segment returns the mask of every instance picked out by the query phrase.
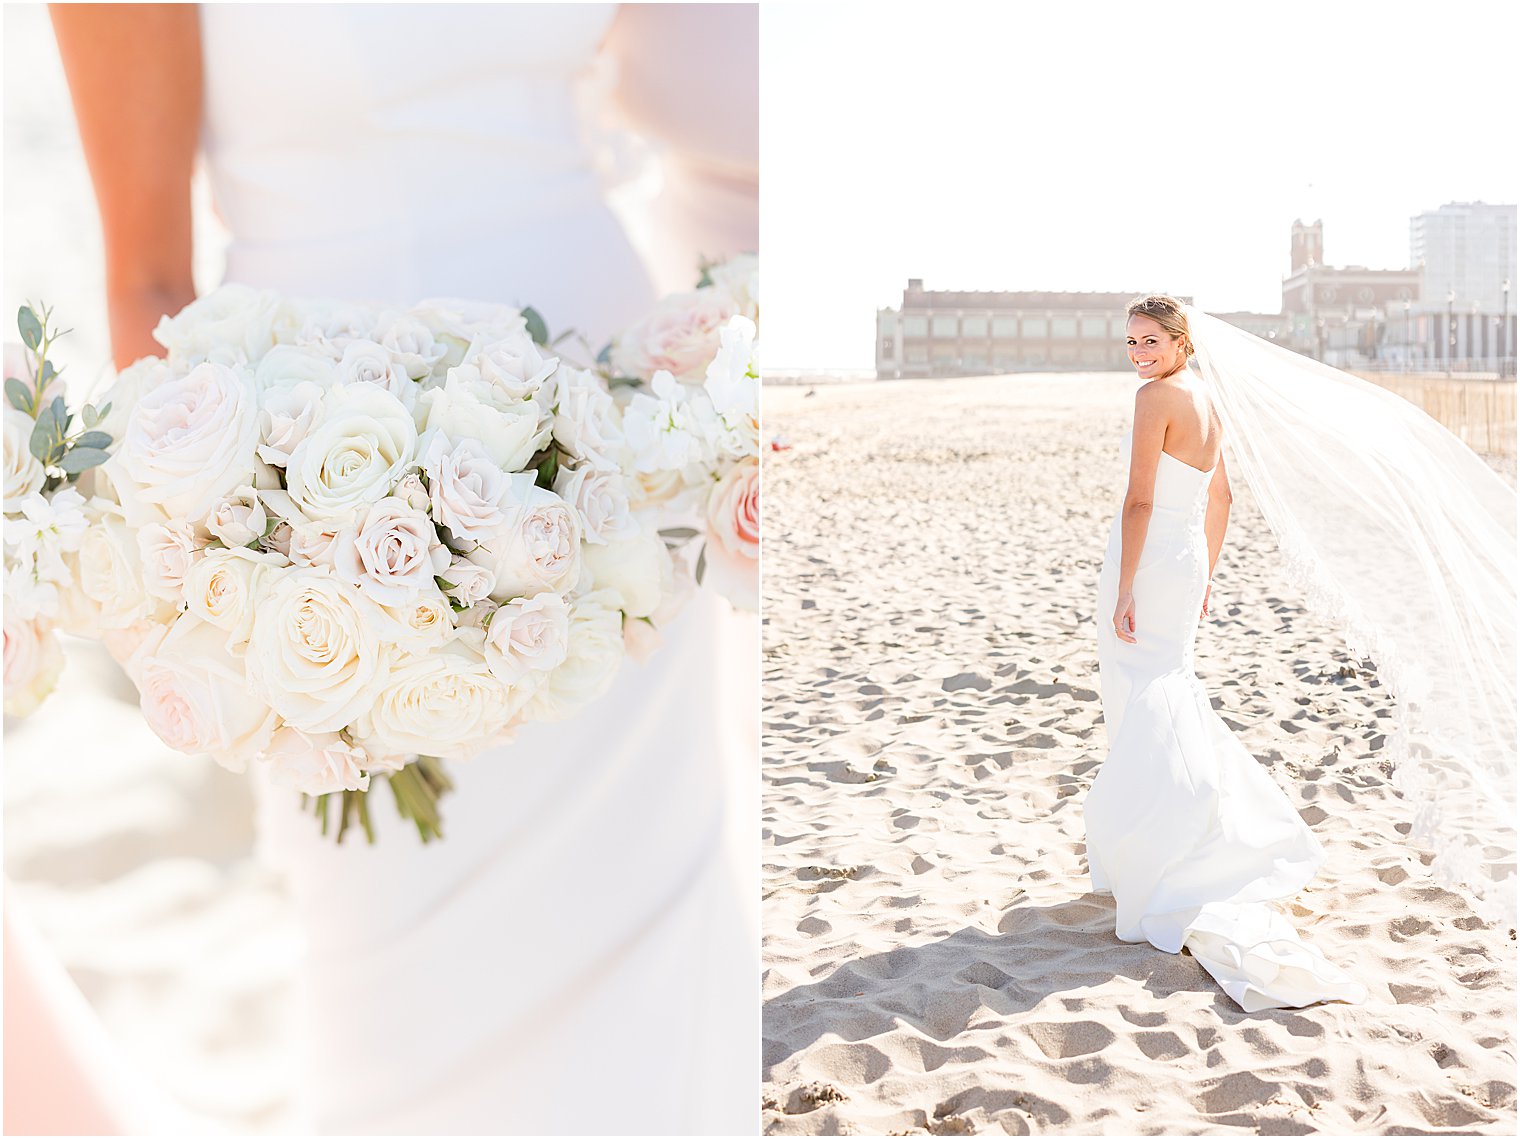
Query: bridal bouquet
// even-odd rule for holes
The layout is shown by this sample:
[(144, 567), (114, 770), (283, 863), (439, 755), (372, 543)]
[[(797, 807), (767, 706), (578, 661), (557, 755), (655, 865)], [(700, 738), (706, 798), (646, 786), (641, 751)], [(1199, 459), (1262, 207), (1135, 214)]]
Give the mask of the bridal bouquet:
[(24, 306), (17, 315), (22, 344), (8, 344), (5, 349), (4, 462), (4, 709), (6, 716), (29, 716), (54, 689), (65, 661), (57, 631), (61, 626), (78, 632), (78, 552), (99, 503), (78, 489), (80, 477), (105, 461), (112, 436), (97, 427), (107, 408), (84, 407), (78, 421), (67, 409), (49, 352), (61, 332), (54, 330), (49, 309)]
[(373, 837), (365, 792), (381, 774), (425, 841), (440, 834), (437, 797), (449, 787), (440, 760), (466, 758), (509, 738), (518, 724), (571, 716), (610, 686), (637, 624), (659, 626), (680, 603), (680, 576), (657, 520), (662, 494), (687, 472), (631, 464), (624, 413), (601, 376), (551, 355), (542, 321), (533, 310), (451, 301), (426, 302), (410, 309), (292, 301), (244, 287), (228, 285), (162, 322), (155, 333), (167, 355), (139, 361), (122, 373), (110, 395), (121, 441), (100, 470), (109, 497), (79, 554), (90, 561), (100, 626), (137, 687), (149, 726), (170, 746), (242, 770), (252, 761), (268, 763), (272, 781), (314, 797), (326, 833), (329, 802), (342, 798), (338, 837), (355, 822)]
[(667, 298), (651, 314), (617, 337), (602, 357), (613, 383), (630, 383), (634, 390), (622, 419), (635, 476), (649, 495), (674, 499), (692, 496), (704, 541), (695, 571), (738, 606), (758, 609), (759, 501), (758, 259), (745, 255), (706, 267), (696, 290)]

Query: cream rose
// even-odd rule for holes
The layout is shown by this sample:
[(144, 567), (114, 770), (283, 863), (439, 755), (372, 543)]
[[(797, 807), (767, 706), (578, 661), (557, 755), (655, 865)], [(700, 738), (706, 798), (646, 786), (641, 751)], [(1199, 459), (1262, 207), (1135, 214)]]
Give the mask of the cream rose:
[(271, 765), (270, 782), (276, 786), (285, 787), (307, 795), (317, 796), (346, 790), (361, 791), (369, 789), (370, 780), (366, 770), (369, 759), (363, 750), (345, 741), (336, 733), (309, 734), (283, 725), (275, 733), (263, 757)]
[(503, 507), (513, 487), (513, 477), (494, 461), (481, 443), (470, 437), (451, 442), (439, 432), (429, 431), (422, 442), (420, 463), (428, 478), (433, 519), (447, 529), (455, 542), (480, 541), (504, 523)]
[(482, 655), (457, 639), (436, 652), (404, 660), (392, 670), (383, 689), (358, 722), (354, 734), (366, 747), (381, 752), (467, 757), (502, 736), (512, 713), (508, 691), (490, 672)]
[(289, 569), (273, 582), (257, 608), (245, 658), (250, 686), (290, 725), (307, 732), (337, 731), (349, 726), (370, 703), (390, 672), (391, 647), (379, 635), (387, 620), (377, 606), (326, 569)]
[(514, 476), (513, 496), (503, 526), (467, 555), (469, 560), (493, 572), (496, 582), (491, 597), (499, 602), (548, 590), (565, 593), (576, 587), (581, 571), (580, 523), (575, 509), (553, 492), (532, 485), (532, 475)]
[(429, 516), (394, 498), (386, 498), (360, 512), (356, 528), (342, 532), (333, 545), (334, 564), (340, 576), (383, 605), (404, 605), (423, 591), (437, 591), (435, 580), (450, 564), (450, 551), (440, 543)]
[(18, 513), (25, 498), (41, 490), (46, 474), (42, 465), (30, 452), (30, 438), (36, 422), (30, 416), (6, 402), (3, 411), (4, 480), (3, 487), (3, 507), (6, 514)]
[(438, 430), (452, 440), (477, 439), (493, 461), (506, 472), (520, 471), (552, 435), (552, 418), (540, 388), (558, 362), (541, 356), (525, 336), (521, 353), (510, 365), (505, 359), (508, 350), (501, 348), (501, 359), (462, 364), (449, 370), (443, 386), (426, 392), (419, 403), (419, 416), (427, 430)]
[(571, 610), (566, 659), (548, 675), (523, 710), (524, 719), (563, 720), (576, 714), (611, 688), (625, 655), (621, 615), (616, 607), (616, 599), (601, 590), (576, 598)]
[(127, 672), (139, 689), (141, 709), (151, 729), (171, 748), (189, 754), (209, 754), (228, 769), (239, 771), (268, 745), (276, 726), (275, 715), (264, 701), (249, 692), (241, 664), (227, 650), (225, 632), (188, 613), (180, 616), (166, 631), (145, 641), (126, 664)]
[(625, 446), (620, 414), (615, 400), (594, 374), (561, 364), (547, 388), (554, 414), (552, 429), (556, 441), (581, 464), (609, 472), (619, 470), (619, 458)]
[(373, 385), (361, 384), (330, 390), (324, 397), (324, 409), (319, 422), (297, 445), (287, 466), (287, 488), (296, 505), (311, 519), (351, 519), (357, 508), (385, 497), (416, 457), (417, 428), (408, 410), (390, 393)]
[(336, 543), (345, 530), (343, 526), (330, 521), (295, 522), (291, 527), (287, 553), (294, 564), (304, 566), (331, 566), (335, 564)]
[(491, 571), (456, 555), (440, 576), (452, 586), (445, 592), (463, 606), (471, 606), (488, 598), (495, 585), (495, 578)]
[(136, 502), (157, 507), (165, 517), (198, 524), (221, 498), (254, 480), (254, 449), (259, 435), (258, 405), (252, 383), (245, 373), (210, 362), (198, 365), (185, 376), (167, 380), (143, 397), (133, 410), (120, 446), (106, 465), (112, 484), (124, 493), (123, 502), (132, 521)]
[(355, 340), (345, 346), (338, 368), (345, 384), (365, 383), (375, 385), (389, 392), (410, 410), (415, 407), (418, 396), (418, 384), (386, 348), (370, 340)]
[(256, 450), (260, 460), (277, 467), (285, 467), (296, 448), (316, 423), (322, 411), (322, 394), (325, 389), (317, 383), (303, 381), (267, 390), (261, 398), (259, 417), (260, 442)]
[(669, 296), (649, 315), (618, 338), (613, 345), (611, 361), (619, 374), (650, 380), (659, 371), (667, 371), (680, 381), (695, 384), (702, 382), (708, 364), (719, 351), (720, 331), (740, 309), (733, 298), (718, 289), (700, 289), (694, 292)]
[(262, 402), (277, 391), (311, 384), (319, 391), (332, 387), (340, 381), (340, 371), (331, 356), (319, 347), (300, 347), (292, 345), (276, 345), (254, 367), (254, 377)]
[(264, 537), (269, 519), (256, 488), (250, 486), (239, 489), (216, 505), (206, 520), (206, 529), (228, 548), (246, 546)]
[(158, 603), (150, 599), (144, 586), (142, 557), (135, 531), (128, 527), (119, 509), (112, 507), (101, 511), (84, 533), (74, 564), (78, 589), (99, 608), (99, 621), (105, 629), (123, 629), (147, 617), (158, 608)]
[(194, 531), (186, 522), (170, 522), (145, 524), (137, 533), (144, 587), (151, 596), (176, 604), (180, 602), (186, 575), (199, 555)]
[(445, 355), (447, 347), (436, 342), (430, 328), (415, 316), (403, 313), (383, 314), (371, 338), (379, 342), (404, 373), (413, 380), (420, 380), (429, 376), (435, 366)]
[(598, 470), (588, 467), (572, 470), (561, 466), (556, 475), (552, 489), (575, 508), (581, 522), (583, 539), (591, 545), (603, 545), (610, 541), (632, 537), (639, 532), (639, 527), (631, 512), (626, 479), (621, 473)]
[(274, 345), (274, 327), (281, 311), (278, 294), (271, 291), (260, 291), (241, 284), (228, 284), (194, 301), (174, 316), (163, 316), (154, 331), (154, 338), (167, 349), (171, 362), (198, 363), (216, 351), (230, 351), (246, 361), (259, 359)]
[(759, 317), (759, 259), (754, 253), (738, 254), (724, 262), (707, 267), (707, 275), (712, 287), (726, 294), (749, 320), (757, 322)]
[(584, 551), (585, 566), (591, 577), (593, 588), (605, 591), (613, 599), (610, 603), (630, 617), (648, 617), (654, 612), (673, 583), (671, 555), (660, 536), (652, 530), (635, 532), (635, 536), (598, 545), (588, 545)]
[(484, 641), (484, 657), (491, 672), (501, 682), (517, 691), (531, 692), (542, 683), (542, 675), (535, 679), (533, 674), (545, 674), (562, 664), (568, 652), (570, 607), (560, 595), (546, 591), (531, 598), (519, 598), (499, 607), (493, 615)]
[(260, 600), (271, 581), (270, 572), (290, 565), (286, 559), (276, 554), (265, 554), (240, 547), (221, 550), (210, 550), (191, 566), (184, 579), (183, 594), (189, 612), (227, 633), (226, 644), (233, 655), (240, 655), (246, 647)]
[(4, 714), (10, 717), (23, 717), (31, 714), (54, 689), (65, 662), (61, 644), (50, 622), (40, 618), (23, 619), (6, 606), (3, 622), (4, 649), (3, 666)]
[(387, 621), (381, 627), (381, 638), (407, 652), (421, 655), (448, 643), (455, 636), (455, 623), (453, 611), (446, 597), (439, 591), (421, 593), (414, 599), (400, 605), (380, 607)]

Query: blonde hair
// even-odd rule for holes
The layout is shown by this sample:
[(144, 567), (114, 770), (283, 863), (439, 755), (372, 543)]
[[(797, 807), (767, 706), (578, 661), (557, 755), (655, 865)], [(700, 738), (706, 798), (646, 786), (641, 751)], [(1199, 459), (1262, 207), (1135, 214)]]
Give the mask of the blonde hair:
[(1194, 355), (1194, 349), (1190, 338), (1188, 322), (1181, 303), (1176, 298), (1162, 294), (1153, 294), (1136, 298), (1127, 305), (1126, 319), (1135, 315), (1141, 315), (1156, 321), (1173, 339), (1182, 338), (1188, 356)]

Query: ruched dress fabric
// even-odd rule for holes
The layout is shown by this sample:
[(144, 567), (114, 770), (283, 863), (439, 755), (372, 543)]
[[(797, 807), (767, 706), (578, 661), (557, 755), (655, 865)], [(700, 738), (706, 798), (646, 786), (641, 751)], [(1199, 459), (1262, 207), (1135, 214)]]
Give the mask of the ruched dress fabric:
[[(1239, 1006), (1249, 1012), (1336, 1000), (1361, 1003), (1367, 990), (1300, 938), (1271, 901), (1292, 896), (1311, 880), (1325, 859), (1323, 848), (1283, 793), (1216, 714), (1194, 670), (1193, 650), (1209, 573), (1204, 524), (1212, 476), (1162, 451), (1156, 474), (1153, 509), (1134, 582), (1136, 644), (1121, 642), (1113, 630), (1121, 552), (1122, 513), (1112, 524), (1100, 577), (1096, 615), (1101, 694), (1110, 750), (1084, 803), (1088, 863), (1094, 891), (1114, 895), (1117, 937), (1175, 953), (1187, 948)], [(1127, 470), (1132, 442), (1127, 434), (1124, 449)]]
[[(646, 664), (625, 663), (611, 691), (571, 720), (526, 726), (510, 744), (449, 768), (457, 788), (443, 800), (445, 839), (425, 845), (398, 820), (383, 788), (373, 808), (379, 842), (323, 839), (293, 793), (260, 786), (260, 852), (287, 876), (308, 946), (299, 981), (304, 1106), (312, 1126), (326, 1133), (752, 1133), (757, 1130), (758, 969), (753, 866), (740, 864), (730, 804), (744, 764), (744, 694), (734, 692), (727, 604), (699, 592)], [(226, 280), (312, 297), (410, 303), (438, 296), (534, 305), (556, 331), (574, 327), (595, 348), (655, 302), (648, 274), (604, 200), (576, 106), (576, 85), (611, 23), (613, 5), (207, 5), (201, 8), (206, 82), (205, 158), (217, 206), (231, 233)]]

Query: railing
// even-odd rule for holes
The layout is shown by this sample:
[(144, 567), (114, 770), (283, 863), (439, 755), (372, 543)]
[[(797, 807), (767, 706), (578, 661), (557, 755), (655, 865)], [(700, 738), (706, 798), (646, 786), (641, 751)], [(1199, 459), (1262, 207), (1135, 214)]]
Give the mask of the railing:
[(1495, 455), (1514, 455), (1516, 450), (1517, 410), (1516, 384), (1513, 378), (1500, 380), (1495, 378), (1491, 359), (1487, 370), (1461, 374), (1464, 361), (1454, 360), (1453, 375), (1356, 369), (1356, 374), (1414, 403), (1480, 453)]

